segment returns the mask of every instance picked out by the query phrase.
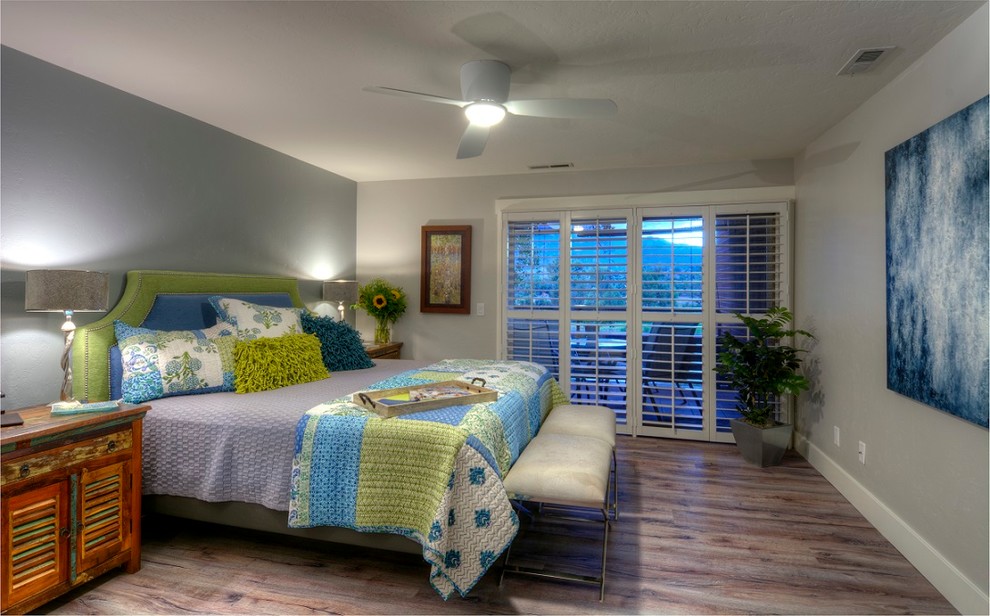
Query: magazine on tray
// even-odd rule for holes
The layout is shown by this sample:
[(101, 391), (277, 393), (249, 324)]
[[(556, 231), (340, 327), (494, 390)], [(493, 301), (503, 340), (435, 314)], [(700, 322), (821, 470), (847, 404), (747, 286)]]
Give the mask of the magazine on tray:
[(412, 389), (407, 392), (398, 393), (387, 397), (378, 399), (379, 402), (389, 405), (402, 404), (429, 400), (446, 399), (471, 395), (475, 392), (459, 387), (453, 386), (424, 386), (420, 388)]

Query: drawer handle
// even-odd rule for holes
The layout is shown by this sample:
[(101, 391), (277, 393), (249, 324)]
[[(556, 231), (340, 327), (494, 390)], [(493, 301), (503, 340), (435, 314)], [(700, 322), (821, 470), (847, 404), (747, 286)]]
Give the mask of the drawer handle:
[(112, 440), (107, 443), (107, 448), (108, 452), (114, 452), (117, 446), (116, 441)]
[(20, 467), (19, 471), (21, 479), (22, 478), (27, 477), (30, 473), (30, 468), (28, 464), (24, 464)]

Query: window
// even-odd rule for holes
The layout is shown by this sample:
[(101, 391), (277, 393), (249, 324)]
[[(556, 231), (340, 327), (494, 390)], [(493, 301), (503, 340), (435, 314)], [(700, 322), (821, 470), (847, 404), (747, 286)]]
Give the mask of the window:
[(507, 295), (509, 310), (549, 310), (558, 308), (560, 300), (559, 275), (560, 241), (560, 224), (556, 221), (518, 221), (509, 223), (507, 235), (507, 255), (506, 260), (508, 275)]
[(548, 367), (574, 402), (603, 405), (614, 409), (622, 431), (638, 434), (730, 442), (729, 419), (736, 417), (736, 393), (712, 371), (718, 352), (717, 338), (724, 330), (742, 331), (734, 313), (759, 314), (774, 306), (788, 303), (787, 203), (647, 207), (606, 209), (566, 208), (566, 200), (559, 200), (565, 207), (555, 211), (504, 213), (502, 230), (506, 255), (501, 271), (503, 286), (501, 356), (538, 362)]
[(644, 218), (641, 244), (642, 248), (642, 293), (644, 310), (669, 312), (674, 310), (699, 312), (703, 309), (704, 285), (702, 264), (703, 258), (703, 219), (699, 217), (677, 218), (673, 217)]
[(592, 219), (571, 219), (569, 256), (570, 264), (570, 307), (576, 311), (608, 311), (625, 310), (627, 305), (628, 271), (628, 223), (625, 218), (596, 218)]

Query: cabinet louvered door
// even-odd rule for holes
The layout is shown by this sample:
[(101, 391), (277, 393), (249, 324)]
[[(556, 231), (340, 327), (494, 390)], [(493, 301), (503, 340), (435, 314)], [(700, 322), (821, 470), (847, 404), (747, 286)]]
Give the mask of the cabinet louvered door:
[(69, 529), (69, 505), (68, 484), (64, 481), (46, 485), (2, 499), (4, 520), (3, 531), (3, 564), (8, 574), (4, 575), (3, 609), (67, 580), (69, 571), (68, 545)]
[(129, 548), (130, 530), (127, 493), (130, 484), (129, 465), (125, 462), (119, 462), (91, 470), (84, 467), (80, 475), (78, 512), (76, 538), (76, 554), (79, 571), (85, 571)]

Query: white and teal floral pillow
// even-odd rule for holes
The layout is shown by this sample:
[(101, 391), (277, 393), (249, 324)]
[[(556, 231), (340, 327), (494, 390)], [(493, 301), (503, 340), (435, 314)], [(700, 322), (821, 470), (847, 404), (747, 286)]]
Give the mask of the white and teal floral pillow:
[(304, 333), (302, 327), (300, 319), (300, 309), (294, 308), (266, 306), (237, 299), (218, 296), (213, 296), (208, 300), (217, 312), (219, 319), (236, 327), (237, 331), (237, 337), (242, 340), (251, 340), (264, 337), (278, 337), (283, 335)]
[(204, 336), (230, 329), (228, 324), (215, 326), (206, 330), (162, 331), (129, 326), (118, 321), (115, 325), (122, 362), (121, 394), (124, 402), (137, 403), (169, 396), (227, 391), (234, 391), (234, 349), (238, 339), (232, 335)]

